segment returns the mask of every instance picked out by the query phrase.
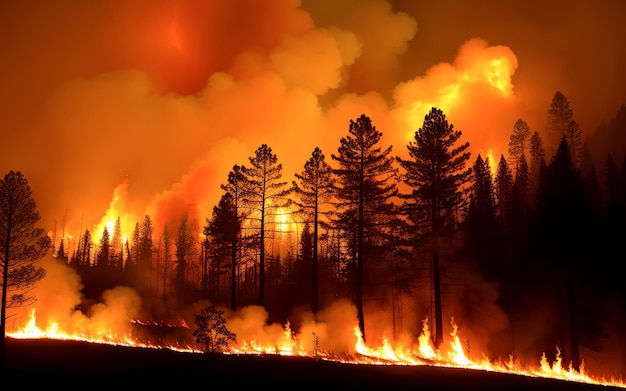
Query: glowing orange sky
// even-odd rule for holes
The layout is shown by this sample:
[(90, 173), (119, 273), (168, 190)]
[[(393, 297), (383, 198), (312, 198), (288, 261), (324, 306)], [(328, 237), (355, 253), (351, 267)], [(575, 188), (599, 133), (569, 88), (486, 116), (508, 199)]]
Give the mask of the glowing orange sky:
[(626, 32), (622, 19), (626, 6), (622, 1), (535, 2), (513, 1), (302, 1), (137, 1), (109, 0), (82, 2), (63, 0), (54, 2), (6, 1), (0, 5), (0, 132), (0, 171), (21, 170), (29, 181), (47, 229), (53, 230), (67, 216), (65, 230), (74, 234), (99, 222), (111, 204), (114, 192), (125, 197), (124, 212), (141, 217), (148, 212), (160, 223), (187, 209), (195, 211), (202, 222), (220, 196), (220, 188), (233, 164), (244, 164), (262, 142), (270, 145), (284, 167), (284, 179), (290, 181), (294, 172), (300, 172), (316, 145), (329, 157), (347, 131), (349, 120), (365, 112), (383, 134), (383, 143), (394, 145), (394, 154), (405, 154), (407, 142), (431, 105), (439, 106), (470, 143), (473, 153), (492, 151), (499, 157), (518, 117), (541, 133), (552, 96), (558, 89), (566, 95), (584, 132), (592, 132), (601, 121), (609, 120), (626, 100), (623, 45)]

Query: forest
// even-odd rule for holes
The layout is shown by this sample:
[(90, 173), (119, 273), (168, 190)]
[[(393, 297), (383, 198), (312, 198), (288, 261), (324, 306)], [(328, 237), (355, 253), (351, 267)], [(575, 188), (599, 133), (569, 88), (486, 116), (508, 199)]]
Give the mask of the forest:
[[(196, 221), (187, 217), (156, 228), (150, 215), (137, 222), (130, 237), (124, 239), (120, 222), (97, 233), (84, 229), (75, 248), (67, 249), (62, 239), (52, 250), (55, 258), (74, 267), (83, 280), (85, 297), (95, 302), (104, 290), (121, 285), (135, 288), (145, 300), (163, 304), (170, 312), (201, 299), (232, 310), (249, 305), (264, 306), (272, 321), (286, 322), (296, 309), (316, 314), (337, 298), (348, 298), (356, 305), (362, 337), (367, 338), (366, 324), (370, 308), (384, 308), (392, 315), (394, 330), (421, 326), (403, 321), (410, 313), (427, 315), (431, 322), (435, 347), (442, 343), (445, 314), (454, 306), (455, 316), (480, 322), (482, 311), (472, 299), (479, 285), (497, 286), (496, 304), (506, 316), (508, 326), (494, 351), (504, 356), (513, 350), (529, 321), (549, 309), (554, 318), (544, 320), (555, 326), (543, 335), (547, 352), (560, 345), (564, 361), (570, 361), (577, 370), (583, 351), (602, 351), (608, 323), (621, 328), (626, 322), (626, 289), (616, 265), (623, 256), (626, 227), (626, 157), (606, 153), (595, 161), (567, 98), (557, 90), (547, 111), (547, 123), (543, 138), (521, 118), (512, 126), (507, 157), (470, 156), (469, 143), (439, 108), (432, 108), (406, 148), (408, 158), (400, 158), (394, 146), (381, 144), (382, 133), (366, 114), (350, 120), (348, 132), (340, 141), (339, 150), (330, 152), (314, 148), (293, 181), (286, 181), (279, 158), (268, 144), (260, 145), (248, 162), (235, 162), (220, 188), (221, 199), (204, 221)], [(605, 132), (625, 132), (626, 109), (623, 105), (612, 122), (602, 125)]]

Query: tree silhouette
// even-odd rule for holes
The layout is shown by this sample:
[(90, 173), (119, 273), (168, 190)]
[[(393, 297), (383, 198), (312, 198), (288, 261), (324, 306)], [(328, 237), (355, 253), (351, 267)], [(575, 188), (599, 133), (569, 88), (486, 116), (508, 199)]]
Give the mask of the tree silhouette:
[(110, 237), (108, 228), (105, 226), (103, 229), (103, 231), (98, 250), (98, 252), (96, 255), (96, 265), (101, 270), (105, 269), (109, 267), (110, 247)]
[(313, 243), (312, 266), (312, 297), (311, 306), (313, 314), (316, 314), (318, 310), (318, 292), (319, 288), (318, 273), (319, 262), (318, 249), (320, 216), (323, 212), (321, 206), (332, 198), (332, 187), (331, 183), (332, 169), (329, 164), (325, 161), (325, 157), (321, 150), (316, 147), (312, 153), (311, 157), (305, 164), (303, 173), (295, 174), (297, 181), (292, 182), (294, 193), (298, 195), (299, 199), (294, 201), (298, 208), (297, 213), (303, 215), (306, 223), (310, 223), (313, 228), (312, 239)]
[(580, 171), (573, 163), (567, 141), (564, 136), (558, 149), (547, 168), (541, 184), (538, 200), (538, 226), (535, 231), (537, 240), (540, 244), (539, 253), (543, 255), (554, 272), (554, 277), (549, 283), (558, 282), (563, 299), (561, 306), (565, 311), (561, 325), (561, 342), (563, 359), (571, 362), (574, 369), (579, 370), (580, 365), (578, 312), (577, 289), (581, 268), (584, 261), (586, 240), (589, 236), (590, 220), (590, 211), (586, 203), (584, 187)]
[(229, 342), (236, 342), (236, 334), (232, 333), (226, 326), (226, 319), (223, 317), (224, 311), (218, 310), (212, 305), (203, 309), (200, 314), (194, 314), (195, 319), (196, 329), (192, 332), (195, 338), (195, 342), (199, 345), (204, 353), (212, 353), (224, 351), (228, 346)]
[(187, 212), (182, 217), (181, 222), (177, 230), (176, 243), (176, 285), (178, 298), (185, 302), (191, 299), (189, 295), (190, 291), (188, 284), (188, 275), (192, 259), (197, 255), (196, 222), (190, 220)]
[(124, 264), (123, 259), (123, 243), (121, 221), (120, 217), (118, 216), (115, 221), (114, 225), (113, 232), (110, 239), (110, 245), (109, 260), (110, 266), (122, 272)]
[(30, 294), (36, 283), (45, 277), (46, 273), (45, 269), (34, 264), (45, 255), (50, 248), (50, 240), (43, 229), (36, 227), (40, 216), (28, 182), (21, 172), (9, 171), (0, 182), (0, 260), (2, 267), (2, 292), (0, 316), (0, 368), (4, 368), (6, 363), (5, 348), (7, 308), (30, 305), (36, 298)]
[(230, 258), (231, 295), (230, 300), (230, 306), (232, 310), (236, 310), (237, 276), (237, 257), (238, 239), (241, 228), (241, 222), (238, 217), (236, 205), (231, 193), (225, 192), (222, 196), (217, 206), (214, 207), (212, 217), (204, 229), (204, 234), (210, 236), (215, 247), (215, 256), (218, 261), (226, 257)]
[(482, 267), (484, 274), (491, 278), (498, 276), (497, 272), (501, 266), (497, 263), (501, 262), (501, 254), (497, 245), (500, 241), (496, 208), (496, 202), (493, 187), (493, 181), (488, 160), (484, 160), (480, 154), (477, 157), (473, 166), (473, 183), (471, 191), (470, 201), (467, 215), (465, 225), (467, 240), (467, 245), (474, 256)]
[(259, 232), (259, 282), (258, 305), (265, 306), (265, 263), (266, 251), (265, 246), (267, 217), (275, 214), (278, 208), (284, 207), (287, 203), (284, 197), (286, 193), (285, 186), (287, 182), (280, 181), (282, 174), (282, 164), (278, 163), (278, 158), (267, 144), (262, 144), (255, 152), (255, 156), (249, 158), (250, 166), (242, 166), (241, 171), (245, 178), (244, 195), (244, 204), (253, 211), (248, 218), (256, 221)]
[(530, 147), (529, 142), (531, 135), (530, 127), (528, 125), (524, 120), (518, 119), (515, 124), (508, 145), (509, 161), (513, 166), (516, 172), (521, 163), (521, 161), (526, 154), (526, 152)]
[(372, 123), (370, 118), (363, 114), (358, 119), (350, 120), (349, 134), (341, 139), (337, 155), (331, 154), (332, 159), (338, 162), (339, 168), (332, 170), (338, 179), (335, 193), (338, 200), (339, 218), (343, 227), (346, 227), (355, 239), (353, 248), (356, 264), (356, 287), (355, 302), (360, 330), (364, 340), (366, 340), (363, 305), (363, 290), (364, 264), (375, 248), (374, 238), (378, 237), (386, 228), (380, 224), (384, 216), (396, 213), (391, 198), (397, 195), (397, 170), (393, 165), (394, 160), (391, 154), (392, 146), (382, 150), (379, 144), (382, 134)]
[(435, 331), (434, 342), (436, 347), (440, 346), (443, 340), (441, 290), (440, 275), (440, 241), (454, 229), (456, 215), (465, 202), (466, 187), (471, 176), (471, 167), (467, 168), (466, 164), (470, 157), (468, 142), (456, 145), (463, 133), (449, 124), (444, 113), (440, 109), (433, 107), (425, 117), (423, 124), (415, 133), (415, 138), (407, 146), (411, 159), (397, 158), (405, 172), (401, 179), (411, 189), (411, 193), (404, 195), (406, 209), (411, 220), (422, 222), (428, 226), (432, 256), (432, 280), (434, 295), (435, 319)]
[(145, 214), (142, 222), (138, 226), (136, 237), (136, 247), (135, 251), (136, 255), (135, 265), (140, 284), (151, 286), (151, 284), (153, 265), (152, 266), (154, 248), (153, 239), (154, 230), (152, 220), (149, 215)]
[(90, 229), (86, 229), (83, 235), (79, 238), (78, 247), (73, 259), (72, 265), (79, 270), (87, 268), (91, 266), (91, 252), (93, 245)]
[(558, 90), (553, 97), (548, 114), (547, 133), (551, 138), (552, 144), (549, 146), (552, 148), (559, 145), (562, 138), (566, 139), (570, 152), (570, 156), (573, 162), (574, 166), (579, 167), (583, 154), (582, 131), (578, 123), (573, 118), (573, 110), (571, 109), (569, 100)]
[(219, 186), (223, 191), (229, 193), (232, 198), (232, 202), (238, 219), (240, 228), (237, 233), (235, 253), (231, 253), (231, 284), (233, 291), (231, 291), (231, 307), (236, 304), (236, 298), (239, 282), (236, 270), (241, 261), (242, 257), (241, 251), (244, 251), (246, 243), (245, 237), (242, 233), (243, 229), (243, 223), (251, 213), (245, 208), (244, 201), (247, 182), (240, 165), (234, 165), (228, 175), (227, 182)]
[(531, 135), (530, 142), (530, 148), (529, 155), (530, 153), (529, 170), (529, 192), (530, 202), (534, 204), (535, 197), (538, 190), (541, 173), (545, 168), (546, 164), (545, 157), (546, 154), (543, 146), (543, 142), (538, 132), (536, 131)]

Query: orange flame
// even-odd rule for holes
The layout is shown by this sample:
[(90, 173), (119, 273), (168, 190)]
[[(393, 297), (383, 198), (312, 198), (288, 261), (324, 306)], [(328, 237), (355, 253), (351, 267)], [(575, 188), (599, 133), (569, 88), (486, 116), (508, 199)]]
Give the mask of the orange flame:
[[(422, 332), (415, 347), (409, 347), (399, 344), (395, 346), (389, 339), (384, 337), (379, 347), (367, 346), (357, 325), (353, 329), (356, 355), (351, 356), (343, 354), (340, 360), (335, 352), (318, 351), (316, 347), (309, 351), (303, 348), (298, 336), (292, 330), (289, 322), (284, 326), (281, 336), (273, 343), (260, 344), (254, 339), (242, 339), (228, 347), (225, 354), (274, 354), (286, 356), (306, 356), (357, 364), (404, 365), (425, 365), (483, 370), (535, 377), (551, 378), (584, 383), (604, 385), (626, 388), (626, 382), (620, 379), (594, 377), (587, 373), (583, 364), (578, 372), (570, 366), (566, 369), (562, 367), (562, 359), (558, 348), (555, 362), (550, 364), (544, 353), (541, 357), (537, 368), (525, 368), (515, 362), (510, 355), (508, 362), (491, 362), (487, 359), (475, 360), (469, 358), (464, 349), (458, 334), (458, 327), (452, 318), (451, 322), (452, 328), (451, 339), (446, 355), (434, 348), (431, 341), (427, 318), (424, 319)], [(170, 344), (159, 344), (148, 341), (142, 341), (130, 333), (118, 334), (105, 327), (98, 329), (65, 331), (58, 322), (51, 320), (45, 328), (38, 327), (34, 308), (28, 320), (20, 329), (6, 333), (11, 338), (41, 338), (82, 341), (96, 343), (160, 349), (164, 348), (193, 353), (201, 353), (191, 345), (185, 346)]]

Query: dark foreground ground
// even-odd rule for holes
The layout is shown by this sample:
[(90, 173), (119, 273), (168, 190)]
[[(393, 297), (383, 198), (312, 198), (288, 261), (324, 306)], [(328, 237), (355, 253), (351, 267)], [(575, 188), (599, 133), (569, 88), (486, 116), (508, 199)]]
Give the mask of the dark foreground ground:
[(181, 353), (169, 350), (131, 348), (70, 341), (42, 340), (15, 340), (8, 337), (6, 347), (7, 368), (2, 376), (2, 384), (39, 384), (46, 387), (59, 385), (65, 389), (87, 389), (94, 386), (107, 387), (157, 386), (161, 388), (193, 386), (198, 389), (231, 389), (247, 386), (260, 386), (286, 390), (307, 388), (365, 390), (579, 390), (597, 391), (614, 389), (609, 387), (556, 380), (535, 378), (471, 370), (431, 367), (357, 365), (296, 357)]

